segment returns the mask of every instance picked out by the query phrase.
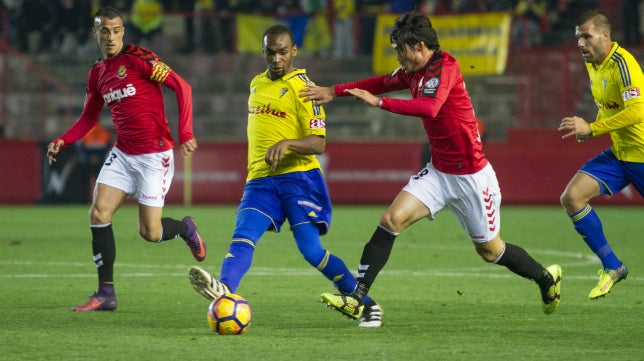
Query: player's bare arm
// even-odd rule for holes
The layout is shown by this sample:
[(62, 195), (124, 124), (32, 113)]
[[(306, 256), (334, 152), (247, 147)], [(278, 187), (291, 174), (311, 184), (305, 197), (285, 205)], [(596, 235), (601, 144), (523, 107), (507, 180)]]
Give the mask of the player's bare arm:
[(347, 89), (344, 92), (351, 95), (360, 100), (364, 102), (365, 104), (376, 107), (379, 106), (381, 98), (377, 97), (371, 93), (369, 91), (357, 88)]
[(581, 142), (588, 139), (592, 138), (591, 130), (588, 122), (587, 122), (582, 118), (575, 116), (563, 118), (558, 129), (560, 131), (569, 131), (562, 136), (563, 139), (573, 136), (576, 136), (577, 141)]
[(56, 161), (55, 157), (59, 152), (64, 144), (64, 141), (60, 139), (50, 142), (48, 148), (47, 154), (48, 160), (49, 165)]
[(273, 172), (279, 165), (286, 152), (290, 150), (291, 151), (306, 155), (313, 154), (320, 154), (324, 152), (326, 143), (324, 137), (316, 135), (310, 135), (300, 139), (285, 139), (276, 143), (267, 150), (265, 157), (266, 163), (270, 165)]
[(180, 145), (182, 146), (181, 147), (181, 151), (183, 156), (187, 156), (193, 153), (198, 147), (197, 140), (193, 138)]
[(318, 105), (323, 105), (328, 103), (332, 101), (335, 96), (335, 92), (334, 87), (324, 87), (313, 85), (309, 85), (309, 86), (302, 88), (299, 93), (299, 98), (304, 98), (303, 101), (306, 102), (311, 101)]

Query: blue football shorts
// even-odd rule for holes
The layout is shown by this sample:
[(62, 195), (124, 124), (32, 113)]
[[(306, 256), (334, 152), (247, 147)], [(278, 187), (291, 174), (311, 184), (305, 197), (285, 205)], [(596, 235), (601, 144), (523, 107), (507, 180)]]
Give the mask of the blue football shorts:
[(272, 225), (269, 229), (278, 233), (283, 223), (288, 219), (291, 227), (301, 223), (313, 223), (317, 225), (321, 234), (326, 234), (330, 226), (331, 220), (331, 202), (323, 176), (318, 168), (310, 171), (300, 172), (295, 172), (274, 176), (259, 178), (248, 181), (245, 185), (243, 195), (237, 210), (238, 214), (245, 210), (256, 210), (271, 219)]
[(607, 148), (600, 154), (592, 158), (586, 163), (582, 167), (579, 171), (584, 173), (595, 179), (599, 183), (601, 195), (613, 195), (618, 193), (631, 183), (639, 193), (644, 197), (644, 163), (622, 161), (617, 159), (611, 150)]

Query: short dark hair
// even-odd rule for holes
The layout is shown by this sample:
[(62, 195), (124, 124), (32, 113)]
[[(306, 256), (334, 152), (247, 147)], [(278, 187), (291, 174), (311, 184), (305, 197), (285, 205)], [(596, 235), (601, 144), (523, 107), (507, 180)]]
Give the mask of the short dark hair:
[(291, 30), (288, 26), (281, 24), (277, 24), (269, 27), (264, 33), (262, 37), (262, 41), (263, 43), (263, 39), (270, 35), (277, 35), (288, 34), (289, 37), (293, 45), (294, 43), (295, 45), (293, 34)]
[(428, 17), (419, 13), (408, 13), (401, 16), (395, 21), (390, 34), (390, 39), (392, 44), (413, 46), (422, 41), (428, 49), (436, 51), (439, 50), (440, 46), (437, 34)]
[(581, 15), (576, 22), (576, 26), (580, 26), (588, 21), (592, 21), (592, 22), (595, 27), (608, 30), (610, 33), (611, 29), (611, 25), (609, 20), (605, 13), (598, 10), (588, 10)]
[(120, 11), (112, 7), (101, 7), (96, 13), (94, 17), (94, 18), (99, 17), (105, 17), (109, 19), (119, 18), (123, 19)]

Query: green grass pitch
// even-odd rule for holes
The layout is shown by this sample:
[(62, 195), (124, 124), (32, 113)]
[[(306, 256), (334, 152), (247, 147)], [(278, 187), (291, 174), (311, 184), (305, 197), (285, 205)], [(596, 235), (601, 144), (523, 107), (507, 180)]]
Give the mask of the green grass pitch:
[[(115, 275), (119, 306), (115, 312), (71, 313), (70, 307), (83, 302), (96, 290), (96, 270), (92, 262), (87, 206), (56, 206), (0, 207), (0, 360), (466, 360), (644, 360), (644, 264), (644, 209), (636, 207), (596, 207), (615, 251), (630, 268), (630, 275), (606, 297), (592, 302), (586, 296), (597, 280), (598, 261), (575, 232), (561, 207), (505, 207), (502, 211), (502, 238), (522, 246), (544, 265), (559, 263), (563, 266), (562, 306), (551, 316), (542, 315), (538, 287), (497, 265), (483, 263), (449, 211), (441, 212), (435, 221), (420, 221), (398, 236), (390, 260), (370, 292), (384, 307), (384, 325), (378, 329), (364, 329), (319, 303), (319, 293), (334, 291), (331, 284), (307, 264), (298, 253), (287, 225), (281, 234), (267, 233), (257, 246), (253, 266), (237, 291), (250, 302), (254, 319), (247, 333), (240, 336), (219, 336), (210, 331), (206, 319), (208, 302), (191, 289), (187, 276), (188, 267), (196, 263), (181, 238), (159, 244), (145, 242), (137, 234), (137, 207), (128, 204), (117, 213), (113, 222), (117, 245)], [(350, 269), (355, 271), (364, 244), (371, 235), (385, 206), (335, 206), (331, 232), (322, 238), (325, 248), (344, 259)], [(235, 208), (231, 206), (195, 207), (168, 206), (163, 214), (179, 219), (188, 214), (194, 216), (208, 245), (208, 256), (201, 266), (217, 273), (234, 227)]]

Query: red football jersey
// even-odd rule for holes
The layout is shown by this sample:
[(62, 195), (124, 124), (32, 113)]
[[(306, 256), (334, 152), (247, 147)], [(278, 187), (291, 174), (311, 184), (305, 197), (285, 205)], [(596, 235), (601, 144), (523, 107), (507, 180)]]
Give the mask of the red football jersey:
[(124, 152), (132, 155), (162, 152), (173, 148), (174, 144), (165, 114), (163, 95), (160, 83), (175, 91), (178, 106), (179, 118), (178, 132), (181, 144), (193, 138), (192, 97), (190, 85), (171, 69), (154, 53), (142, 47), (129, 44), (124, 47), (121, 53), (108, 59), (102, 59), (96, 62), (89, 72), (86, 98), (81, 116), (72, 127), (60, 137), (66, 145), (70, 145), (84, 136), (98, 120), (104, 103), (110, 108), (117, 138), (115, 146)]
[(388, 75), (383, 75), (347, 83), (334, 85), (336, 96), (346, 96), (344, 89), (360, 88), (377, 94), (409, 88), (412, 100), (382, 97), (382, 109), (398, 114), (421, 117), (430, 145), (433, 166), (441, 172), (452, 174), (472, 174), (482, 169), (488, 162), (482, 150), (482, 144), (471, 100), (465, 86), (463, 77), (456, 59), (444, 51), (437, 51), (422, 69), (412, 73), (406, 73), (400, 68)]

